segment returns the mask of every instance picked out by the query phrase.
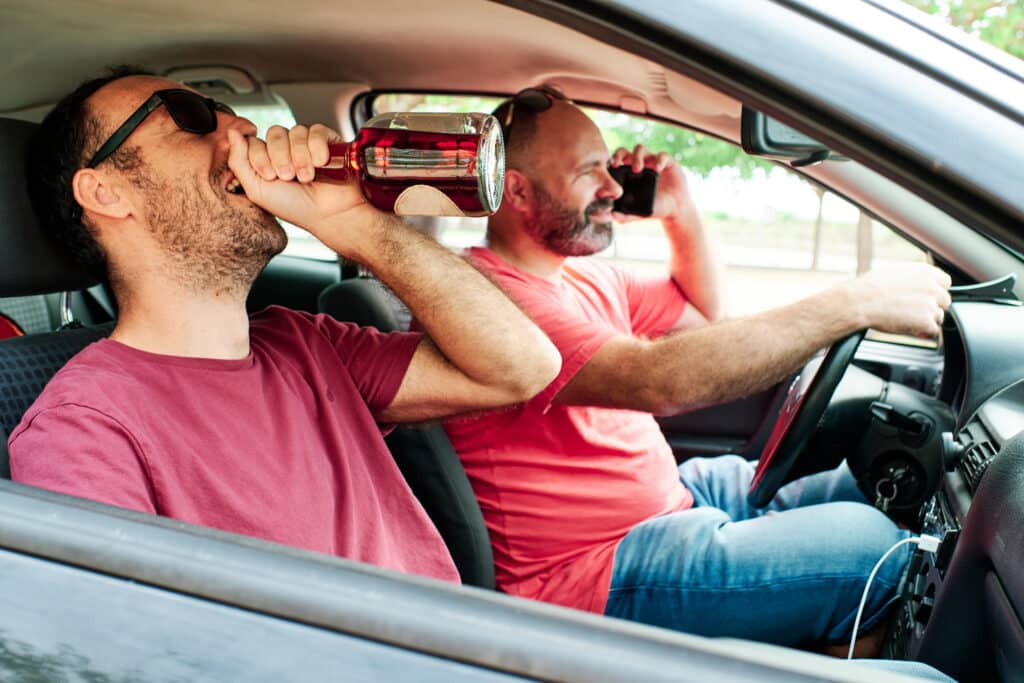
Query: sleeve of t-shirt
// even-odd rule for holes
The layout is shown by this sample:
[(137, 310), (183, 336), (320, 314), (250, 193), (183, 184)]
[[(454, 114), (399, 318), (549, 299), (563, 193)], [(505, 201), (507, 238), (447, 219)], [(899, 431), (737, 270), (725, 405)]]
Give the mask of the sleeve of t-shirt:
[(93, 408), (71, 404), (65, 404), (42, 410), (20, 425), (12, 434), (9, 444), (11, 476), (13, 480), (28, 485), (147, 513), (156, 514), (156, 508), (153, 492), (143, 459), (133, 437), (116, 420)]
[(342, 362), (347, 368), (357, 389), (371, 411), (376, 413), (391, 404), (407, 371), (415, 351), (423, 337), (421, 332), (403, 332), (383, 333), (372, 327), (361, 327), (351, 323), (342, 323), (324, 315), (318, 315), (318, 325), (330, 340)]
[(664, 335), (678, 320), (682, 314), (688, 301), (672, 277), (642, 277), (620, 270), (619, 273), (623, 280), (634, 334), (650, 338), (654, 338)]

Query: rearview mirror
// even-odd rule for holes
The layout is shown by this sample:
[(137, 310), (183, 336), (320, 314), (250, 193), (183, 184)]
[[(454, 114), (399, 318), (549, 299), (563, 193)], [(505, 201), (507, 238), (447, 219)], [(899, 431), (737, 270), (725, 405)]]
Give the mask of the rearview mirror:
[(744, 105), (741, 114), (741, 145), (746, 153), (755, 156), (777, 159), (797, 159), (790, 164), (796, 167), (819, 163), (827, 159), (842, 160), (826, 146), (779, 121)]

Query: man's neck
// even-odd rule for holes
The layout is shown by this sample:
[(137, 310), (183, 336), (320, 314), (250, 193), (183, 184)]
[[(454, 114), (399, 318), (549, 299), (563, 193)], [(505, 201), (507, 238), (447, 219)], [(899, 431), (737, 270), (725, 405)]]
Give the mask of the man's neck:
[(244, 296), (229, 291), (216, 294), (197, 294), (163, 283), (136, 290), (121, 303), (118, 321), (110, 338), (126, 345), (148, 352), (166, 355), (219, 359), (237, 359), (246, 357), (249, 352), (249, 323)]
[(565, 257), (554, 253), (538, 244), (521, 229), (504, 230), (496, 228), (493, 224), (489, 224), (487, 234), (487, 247), (508, 263), (523, 271), (555, 283), (560, 280)]

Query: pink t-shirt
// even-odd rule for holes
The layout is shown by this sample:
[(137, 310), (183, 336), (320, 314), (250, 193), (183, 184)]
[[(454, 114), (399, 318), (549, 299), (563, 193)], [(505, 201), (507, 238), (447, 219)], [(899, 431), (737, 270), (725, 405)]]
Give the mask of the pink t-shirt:
[(692, 506), (692, 496), (681, 483), (672, 452), (652, 415), (637, 411), (551, 404), (556, 395), (611, 337), (626, 335), (653, 337), (663, 335), (679, 318), (687, 302), (671, 278), (644, 281), (631, 276), (596, 258), (567, 259), (561, 281), (556, 284), (518, 270), (485, 248), (469, 249), (467, 258), (496, 281), (546, 333), (562, 353), (562, 369), (558, 377), (536, 398), (512, 408), (448, 420), (445, 426), (479, 500), (492, 541), (498, 586), (511, 594), (603, 613), (617, 544), (633, 526), (645, 520)]
[(273, 306), (251, 318), (250, 355), (235, 361), (166, 356), (144, 352), (108, 339), (96, 342), (77, 355), (53, 378), (9, 438), (12, 478), (23, 483), (119, 506), (430, 577), (458, 582), (458, 575), (442, 539), (407, 486), (385, 444), (373, 414), (392, 402), (420, 338), (420, 334), (387, 334)]

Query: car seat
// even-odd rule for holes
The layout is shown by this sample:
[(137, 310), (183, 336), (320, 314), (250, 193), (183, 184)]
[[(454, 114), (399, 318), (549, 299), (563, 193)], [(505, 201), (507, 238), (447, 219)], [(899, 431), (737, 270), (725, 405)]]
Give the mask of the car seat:
[(28, 199), (25, 176), (28, 149), (31, 138), (38, 126), (29, 122), (0, 118), (0, 242), (5, 246), (0, 252), (0, 297), (38, 297), (42, 295), (60, 296), (64, 329), (54, 332), (33, 333), (34, 327), (22, 328), (27, 334), (0, 340), (0, 476), (9, 477), (7, 438), (48, 381), (74, 354), (89, 344), (109, 334), (113, 326), (113, 322), (87, 327), (75, 322), (71, 313), (72, 292), (79, 292), (97, 284), (97, 280), (74, 263), (68, 254), (49, 239), (40, 227)]

